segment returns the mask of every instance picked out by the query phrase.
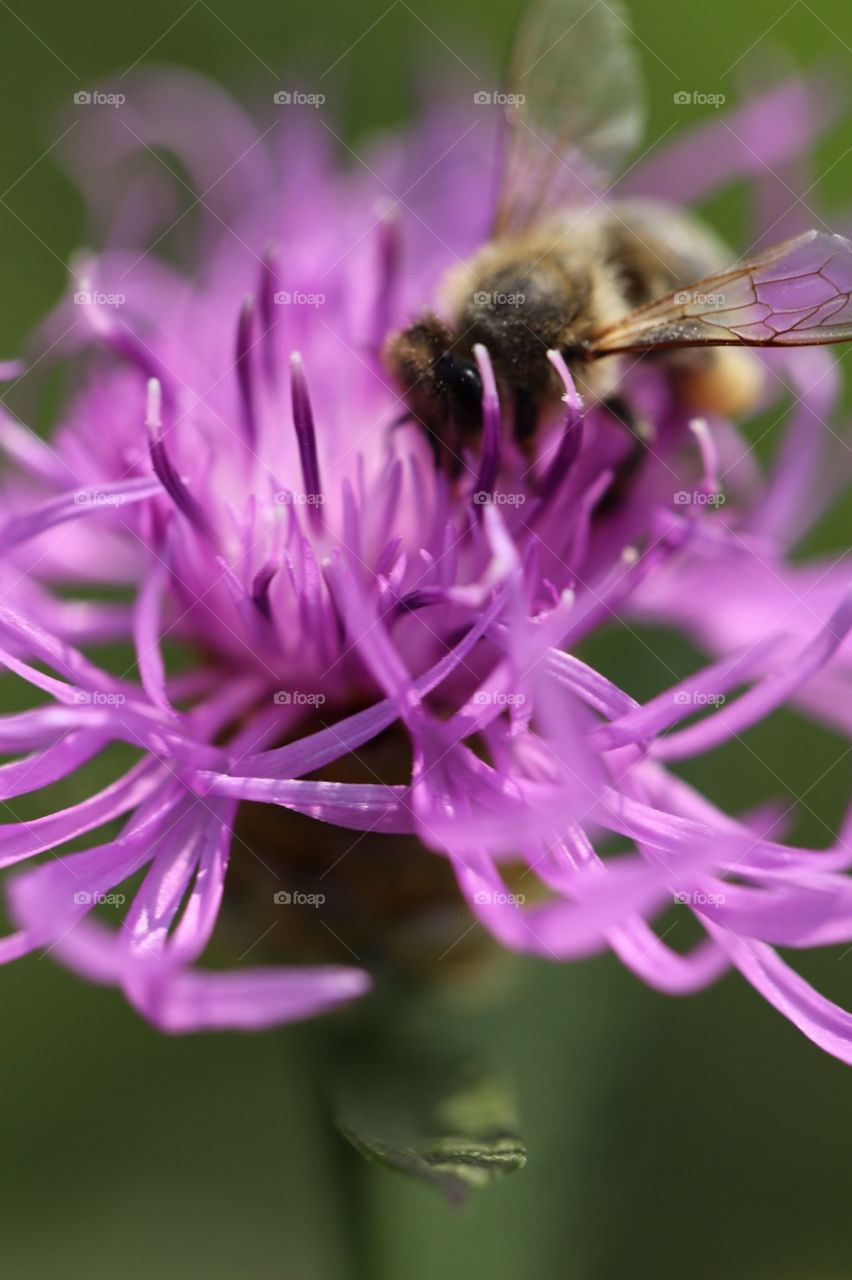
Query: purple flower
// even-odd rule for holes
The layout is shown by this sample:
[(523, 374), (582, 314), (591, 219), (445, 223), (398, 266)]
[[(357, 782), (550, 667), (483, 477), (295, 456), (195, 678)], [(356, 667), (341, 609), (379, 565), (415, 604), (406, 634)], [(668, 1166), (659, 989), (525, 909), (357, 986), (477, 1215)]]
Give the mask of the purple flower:
[[(4, 666), (44, 695), (33, 709), (0, 717), (0, 796), (38, 792), (125, 743), (137, 758), (107, 786), (66, 808), (0, 826), (0, 866), (51, 856), (8, 877), (14, 932), (0, 944), (6, 960), (42, 947), (91, 980), (115, 984), (161, 1029), (256, 1028), (321, 1012), (369, 990), (374, 940), (340, 962), (198, 969), (223, 905), (250, 919), (260, 883), (265, 907), (292, 899), (313, 849), (337, 848), (350, 880), (375, 875), (374, 849), (387, 848), (380, 889), (387, 896), (416, 857), (452, 872), (473, 916), (507, 948), (562, 962), (611, 949), (644, 981), (673, 994), (700, 989), (733, 965), (808, 1036), (837, 1057), (852, 1061), (852, 1019), (802, 980), (774, 950), (852, 942), (852, 851), (844, 834), (823, 851), (780, 843), (778, 811), (739, 817), (722, 812), (669, 768), (740, 734), (787, 701), (842, 731), (851, 728), (848, 570), (842, 561), (788, 561), (788, 553), (831, 497), (839, 467), (826, 465), (838, 385), (831, 355), (789, 350), (766, 359), (768, 404), (796, 392), (784, 438), (765, 473), (734, 422), (689, 422), (653, 361), (629, 373), (630, 396), (656, 433), (638, 468), (629, 466), (630, 440), (601, 407), (585, 410), (559, 357), (566, 404), (531, 462), (501, 439), (500, 408), (487, 350), (476, 352), (484, 389), (482, 447), (452, 479), (439, 469), (381, 366), (385, 335), (424, 305), (445, 270), (483, 240), (490, 196), (488, 124), (433, 111), (411, 135), (385, 142), (344, 175), (331, 152), (330, 133), (307, 108), (262, 133), (217, 90), (184, 73), (135, 75), (121, 117), (104, 112), (72, 158), (109, 247), (76, 261), (70, 291), (38, 336), (42, 359), (70, 359), (77, 385), (48, 444), (4, 411), (0, 441), (15, 465), (5, 473), (0, 641)], [(807, 151), (825, 105), (801, 82), (788, 82), (633, 170), (623, 190), (688, 203), (723, 181), (781, 170)], [(677, 626), (710, 656), (711, 664), (642, 705), (576, 654), (581, 643), (612, 618)], [(704, 939), (683, 955), (657, 937), (651, 922), (675, 902), (697, 918)], [(155, 251), (197, 221), (180, 273)], [(84, 651), (128, 642), (135, 657), (115, 673)], [(171, 150), (192, 180), (191, 212), (173, 203), (183, 181), (158, 155)], [(309, 902), (319, 914), (342, 874), (332, 866)], [(784, 211), (767, 194), (761, 205), (766, 226)], [(629, 840), (631, 852), (610, 853), (613, 836)], [(176, 645), (191, 661), (172, 668)]]

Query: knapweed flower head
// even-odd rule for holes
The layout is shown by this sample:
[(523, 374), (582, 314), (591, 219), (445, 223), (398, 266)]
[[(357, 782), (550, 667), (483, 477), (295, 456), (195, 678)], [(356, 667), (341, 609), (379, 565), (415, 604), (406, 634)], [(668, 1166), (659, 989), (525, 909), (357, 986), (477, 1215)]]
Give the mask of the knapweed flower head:
[[(91, 980), (118, 985), (145, 1016), (165, 1030), (266, 1027), (364, 997), (389, 959), (383, 936), (417, 931), (443, 955), (477, 922), (505, 948), (562, 963), (612, 949), (642, 980), (667, 993), (695, 992), (733, 966), (816, 1043), (852, 1061), (852, 1018), (802, 980), (776, 950), (852, 942), (852, 851), (843, 832), (824, 850), (783, 844), (779, 811), (736, 816), (699, 794), (672, 767), (741, 735), (785, 702), (848, 732), (851, 604), (844, 562), (787, 558), (835, 492), (843, 453), (833, 420), (839, 386), (831, 354), (789, 350), (766, 359), (766, 404), (785, 407), (785, 435), (764, 471), (736, 421), (689, 419), (654, 360), (638, 361), (625, 376), (630, 400), (653, 433), (642, 451), (603, 406), (584, 406), (559, 355), (549, 357), (566, 390), (561, 413), (545, 425), (534, 457), (509, 442), (488, 349), (476, 349), (482, 392), (483, 439), (450, 474), (411, 419), (379, 356), (389, 333), (433, 301), (442, 275), (483, 241), (492, 191), (488, 121), (433, 108), (406, 136), (383, 141), (345, 172), (312, 105), (262, 131), (214, 88), (184, 73), (148, 72), (128, 77), (123, 111), (100, 115), (71, 159), (91, 199), (100, 250), (76, 258), (68, 293), (38, 336), (41, 366), (61, 358), (75, 382), (47, 443), (4, 410), (0, 439), (12, 462), (3, 479), (1, 661), (36, 692), (31, 709), (0, 717), (0, 786), (9, 817), (0, 830), (13, 932), (0, 944), (5, 960), (41, 948)], [(789, 81), (633, 169), (621, 190), (687, 205), (727, 180), (755, 179), (763, 231), (786, 212), (764, 177), (796, 162), (825, 118), (824, 102), (802, 83)], [(640, 623), (666, 624), (690, 636), (710, 664), (643, 703), (583, 660), (584, 644), (615, 618), (630, 630), (636, 669), (648, 660)], [(123, 773), (55, 809), (48, 789), (97, 761), (122, 760)], [(200, 964), (218, 922), (226, 933), (242, 920), (245, 955), (227, 969)], [(659, 937), (653, 923), (673, 909), (693, 914), (703, 939), (680, 953)], [(11, 802), (26, 792), (44, 800), (38, 817), (17, 820)], [(116, 671), (104, 663), (117, 644), (132, 656)], [(174, 193), (191, 190), (186, 222)]]

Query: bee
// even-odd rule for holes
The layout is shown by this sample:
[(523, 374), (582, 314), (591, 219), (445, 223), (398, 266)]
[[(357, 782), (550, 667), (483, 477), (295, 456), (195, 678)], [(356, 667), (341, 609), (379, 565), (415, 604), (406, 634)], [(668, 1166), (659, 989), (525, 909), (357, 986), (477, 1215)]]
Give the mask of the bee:
[(758, 404), (763, 368), (749, 348), (831, 343), (852, 340), (852, 241), (814, 229), (726, 267), (732, 256), (721, 241), (694, 216), (660, 201), (603, 197), (641, 137), (643, 115), (640, 76), (616, 0), (546, 0), (528, 12), (512, 57), (500, 190), (489, 238), (470, 260), (451, 270), (438, 291), (443, 304), (388, 338), (384, 361), (412, 417), (427, 433), (439, 464), (458, 473), (463, 451), (475, 446), (482, 429), (482, 381), (474, 352), (479, 343), (487, 349), (512, 437), (525, 453), (533, 455), (539, 426), (557, 408), (565, 390), (547, 353), (560, 352), (587, 404), (602, 404), (635, 433), (636, 418), (622, 396), (624, 376), (636, 360), (652, 355), (665, 369), (676, 404), (695, 414), (745, 415)]

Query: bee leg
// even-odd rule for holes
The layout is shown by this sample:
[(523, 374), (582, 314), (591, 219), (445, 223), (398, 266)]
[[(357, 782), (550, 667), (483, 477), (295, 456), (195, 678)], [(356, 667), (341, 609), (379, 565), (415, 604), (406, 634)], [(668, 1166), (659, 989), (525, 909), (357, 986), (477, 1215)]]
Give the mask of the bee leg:
[(523, 453), (529, 455), (538, 423), (538, 408), (533, 398), (524, 387), (516, 387), (514, 394), (514, 413), (513, 438), (520, 447)]

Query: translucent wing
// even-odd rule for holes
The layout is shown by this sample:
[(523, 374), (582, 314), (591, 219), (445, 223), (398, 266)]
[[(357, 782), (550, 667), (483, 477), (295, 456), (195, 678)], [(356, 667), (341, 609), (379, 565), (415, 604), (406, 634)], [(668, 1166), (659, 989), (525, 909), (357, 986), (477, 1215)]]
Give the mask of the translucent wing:
[(584, 352), (591, 358), (622, 352), (657, 348), (719, 345), (776, 346), (824, 344), (852, 340), (852, 242), (841, 235), (811, 230), (773, 247), (728, 270), (644, 306), (590, 337)]
[(644, 115), (638, 67), (618, 0), (532, 0), (532, 6), (521, 27), (511, 61), (509, 102), (506, 108), (507, 136), (501, 192), (493, 230), (495, 235), (522, 231), (541, 218), (542, 212), (594, 198), (641, 138)]

